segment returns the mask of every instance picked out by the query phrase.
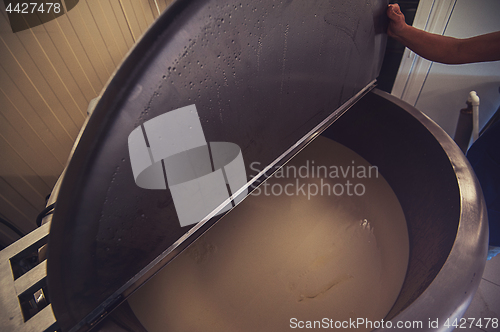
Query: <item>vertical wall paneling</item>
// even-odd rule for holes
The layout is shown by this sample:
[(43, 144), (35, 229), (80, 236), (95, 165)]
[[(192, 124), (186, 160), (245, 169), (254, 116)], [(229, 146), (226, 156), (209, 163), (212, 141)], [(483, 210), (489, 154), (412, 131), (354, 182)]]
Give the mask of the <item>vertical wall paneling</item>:
[(35, 227), (35, 221), (38, 211), (32, 206), (18, 193), (16, 189), (11, 186), (2, 178), (0, 178), (0, 209), (6, 212), (5, 215), (10, 221), (14, 220), (17, 228), (24, 232), (27, 232)]
[[(77, 58), (81, 59), (83, 65), (88, 65), (83, 68), (90, 75), (95, 74), (98, 78), (98, 86), (96, 86), (97, 94), (99, 94), (100, 90), (109, 76), (108, 70), (99, 52), (95, 42), (88, 28), (84, 18), (82, 16), (80, 7), (86, 4), (81, 2), (72, 10), (62, 17), (67, 19), (69, 24), (74, 32), (76, 39), (73, 39), (73, 43), (79, 46), (74, 45), (77, 51)], [(60, 22), (65, 20), (56, 19)]]
[(167, 8), (167, 4), (165, 0), (149, 0), (154, 3), (154, 5), (158, 7), (160, 12), (162, 12)]
[(129, 3), (130, 9), (138, 22), (140, 34), (144, 33), (147, 28), (149, 25), (146, 19), (146, 16), (144, 11), (143, 2), (141, 1), (125, 0), (121, 0), (125, 3)]
[[(51, 143), (54, 143), (57, 148), (54, 152), (60, 155), (68, 153), (71, 147), (71, 141), (72, 137), (69, 130), (74, 129), (74, 124), (69, 123), (70, 128), (64, 128), (61, 122), (47, 103), (47, 101), (40, 93), (34, 85), (32, 80), (25, 75), (24, 68), (20, 67), (13, 60), (12, 66), (4, 64), (0, 61), (0, 88), (5, 96), (10, 100), (23, 115), (25, 115), (25, 119), (42, 130), (41, 135), (55, 138)], [(0, 55), (1, 59), (12, 60), (12, 58), (3, 57), (4, 44), (0, 42)], [(2, 105), (2, 114), (4, 109), (8, 109), (9, 105)], [(27, 66), (27, 69), (34, 69), (37, 67)], [(40, 73), (35, 73), (31, 76), (36, 76)], [(4, 69), (9, 68), (10, 73)], [(33, 123), (39, 121), (43, 124)]]
[[(50, 154), (45, 150), (43, 146), (37, 147), (27, 139), (11, 124), (2, 117), (0, 119), (0, 142), (1, 150), (6, 156), (0, 164), (0, 173), (4, 177), (10, 178), (15, 177), (24, 178), (25, 176), (29, 179), (29, 183), (37, 192), (38, 198), (44, 198), (50, 189), (55, 179), (53, 175), (53, 169), (62, 169), (62, 165), (52, 158), (50, 158)], [(45, 163), (38, 162), (45, 158), (50, 160)]]
[(160, 6), (157, 0), (149, 0), (149, 5), (151, 8), (151, 10), (155, 19), (160, 15), (162, 11), (160, 8)]
[[(78, 131), (78, 127), (68, 114), (55, 92), (54, 88), (50, 84), (52, 77), (46, 67), (40, 68), (35, 61), (43, 61), (42, 56), (33, 54), (39, 50), (39, 46), (34, 39), (29, 36), (30, 30), (25, 30), (13, 35), (0, 36), (0, 59), (2, 59), (0, 66), (8, 77), (14, 82), (24, 96), (31, 101), (30, 103), (34, 109), (41, 117), (46, 118), (54, 128), (52, 131), (59, 141), (63, 142), (74, 139)], [(26, 43), (34, 43), (33, 48), (26, 49)], [(48, 78), (43, 75), (48, 73)]]
[(80, 51), (75, 49), (76, 43), (72, 44), (73, 39), (78, 40), (73, 28), (65, 15), (58, 20), (54, 22), (57, 27), (52, 33), (48, 34), (53, 42), (61, 58), (61, 64), (64, 64), (64, 70), (67, 70), (69, 75), (71, 75), (71, 83), (72, 83), (70, 91), (80, 92), (84, 99), (77, 100), (84, 103), (80, 109), (85, 110), (88, 103), (98, 92), (96, 90), (96, 86), (100, 86), (95, 80), (91, 81), (91, 73), (87, 73), (83, 66), (81, 57), (77, 56)]
[(116, 24), (120, 27), (120, 31), (126, 43), (127, 47), (127, 51), (135, 44), (135, 40), (130, 27), (129, 22), (125, 16), (123, 11), (122, 6), (119, 1), (112, 1), (108, 3), (111, 10), (108, 14), (109, 16), (112, 13), (116, 20)]
[[(103, 32), (99, 27), (91, 10), (89, 4), (90, 1), (85, 1), (79, 3), (73, 10), (80, 14), (81, 26), (79, 27), (87, 32), (87, 36), (92, 44), (93, 50), (99, 57), (99, 63), (105, 71), (106, 77), (105, 81), (113, 72), (119, 62), (115, 62), (111, 53), (116, 49), (113, 44), (107, 45), (103, 37)], [(93, 2), (95, 4), (92, 6), (96, 11), (98, 7), (97, 2)]]
[[(32, 106), (12, 80), (8, 77), (1, 67), (0, 70), (0, 101), (2, 117), (1, 122), (6, 125), (8, 123), (13, 126), (16, 130), (29, 144), (32, 149), (44, 155), (44, 164), (52, 169), (61, 170), (66, 160), (67, 149), (50, 130), (49, 126), (45, 119), (41, 118), (35, 111)], [(2, 160), (8, 159), (4, 151), (0, 149)], [(3, 129), (1, 133), (5, 135)], [(6, 141), (11, 141), (8, 137)]]
[[(398, 74), (395, 81), (393, 89), (391, 93), (413, 105), (415, 105), (432, 65), (432, 62), (425, 59), (419, 56), (407, 48), (404, 53)], [(433, 33), (442, 35), (444, 32), (457, 0), (420, 0), (418, 10), (413, 23), (414, 27)]]
[(152, 21), (153, 22), (156, 18), (155, 13), (155, 11), (151, 5), (149, 0), (148, 1), (142, 2), (137, 2), (141, 7), (144, 14), (145, 19), (146, 23), (146, 31)]
[(37, 174), (29, 165), (29, 160), (20, 155), (18, 155), (14, 149), (20, 146), (15, 147), (6, 142), (5, 137), (1, 136), (0, 139), (0, 148), (10, 154), (10, 158), (1, 163), (0, 170), (2, 173), (2, 179), (19, 193), (23, 198), (23, 200), (36, 209), (43, 208), (43, 202), (47, 192), (50, 190), (50, 185), (47, 183), (50, 178), (44, 178), (43, 175)]
[(116, 55), (120, 55), (118, 61), (122, 61), (123, 56), (127, 53), (129, 49), (134, 43), (127, 43), (124, 35), (122, 29), (122, 27), (119, 23), (117, 18), (111, 5), (108, 1), (99, 1), (99, 11), (96, 10), (99, 14), (100, 19), (105, 21), (105, 26), (107, 30), (111, 35), (113, 39), (113, 43), (116, 44), (117, 50)]
[[(98, 96), (111, 75), (121, 63), (125, 55), (156, 18), (167, 8), (172, 0), (81, 0), (75, 7), (64, 15), (46, 23), (17, 33), (12, 33), (3, 1), (0, 2), (0, 216), (25, 233), (35, 228), (36, 215), (45, 207), (45, 199), (63, 170), (72, 147), (86, 116), (86, 111), (89, 101)], [(0, 245), (5, 246), (19, 237), (2, 224), (0, 228)]]
[(122, 14), (125, 18), (127, 22), (127, 25), (132, 36), (134, 43), (138, 40), (142, 33), (140, 30), (136, 15), (131, 6), (130, 1), (126, 0), (118, 0)]
[[(16, 34), (28, 56), (33, 62), (40, 74), (41, 79), (37, 77), (33, 78), (34, 84), (40, 92), (41, 96), (47, 99), (47, 105), (61, 122), (62, 126), (68, 129), (69, 135), (74, 139), (83, 122), (86, 101), (81, 91), (75, 83), (65, 63), (48, 32), (46, 30), (46, 25), (52, 25), (53, 21)], [(40, 82), (36, 82), (35, 79), (40, 79)], [(34, 75), (28, 74), (29, 78)], [(18, 53), (14, 49), (13, 53)]]
[(0, 224), (0, 249), (4, 248), (6, 245), (4, 244), (11, 243), (20, 238), (18, 234), (17, 234), (1, 223)]

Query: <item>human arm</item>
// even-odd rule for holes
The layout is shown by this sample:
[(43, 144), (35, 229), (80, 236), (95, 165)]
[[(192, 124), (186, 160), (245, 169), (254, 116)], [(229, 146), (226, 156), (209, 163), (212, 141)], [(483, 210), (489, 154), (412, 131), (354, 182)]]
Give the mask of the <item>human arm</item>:
[(390, 20), (388, 31), (388, 35), (401, 43), (419, 55), (429, 60), (449, 64), (458, 64), (500, 60), (500, 31), (469, 38), (461, 39), (434, 34), (415, 28), (406, 24), (404, 16), (400, 10), (399, 5), (395, 4), (390, 4), (387, 10), (387, 14)]

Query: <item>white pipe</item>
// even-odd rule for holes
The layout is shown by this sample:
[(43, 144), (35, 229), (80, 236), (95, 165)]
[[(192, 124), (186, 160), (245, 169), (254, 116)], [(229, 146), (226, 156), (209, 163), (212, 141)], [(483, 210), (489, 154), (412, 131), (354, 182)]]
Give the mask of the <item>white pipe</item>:
[(473, 116), (473, 142), (476, 141), (479, 136), (479, 110), (480, 100), (475, 91), (470, 91), (468, 100), (471, 104), (472, 102)]

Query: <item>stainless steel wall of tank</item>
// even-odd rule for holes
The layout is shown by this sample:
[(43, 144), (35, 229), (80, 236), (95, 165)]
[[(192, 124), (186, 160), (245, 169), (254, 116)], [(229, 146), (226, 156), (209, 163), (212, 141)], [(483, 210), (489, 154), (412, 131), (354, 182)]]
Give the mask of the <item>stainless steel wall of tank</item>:
[[(324, 135), (337, 141), (356, 151), (367, 160), (378, 167), (397, 195), (407, 219), (410, 242), (410, 260), (407, 274), (401, 293), (387, 318), (395, 323), (419, 321), (423, 323), (423, 330), (442, 331), (454, 329), (443, 325), (449, 317), (451, 322), (463, 314), (472, 299), (481, 279), (485, 264), (488, 245), (488, 229), (486, 209), (480, 186), (471, 167), (460, 149), (444, 131), (425, 115), (410, 105), (382, 91), (373, 90), (326, 131)], [(439, 328), (429, 327), (429, 321), (439, 320)]]

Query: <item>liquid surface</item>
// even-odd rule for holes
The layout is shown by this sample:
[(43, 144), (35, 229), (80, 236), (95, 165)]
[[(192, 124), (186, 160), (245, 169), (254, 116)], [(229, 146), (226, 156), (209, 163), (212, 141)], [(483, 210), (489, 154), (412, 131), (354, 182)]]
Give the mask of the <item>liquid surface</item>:
[[(388, 313), (400, 292), (408, 264), (409, 244), (406, 223), (400, 204), (389, 185), (373, 167), (353, 151), (327, 138), (319, 137), (302, 151), (279, 172), (256, 190), (210, 230), (129, 298), (129, 303), (137, 317), (149, 332), (220, 331), (250, 332), (261, 331), (292, 331), (297, 324), (326, 320), (341, 321), (361, 318), (379, 322)], [(251, 169), (261, 169), (255, 163)], [(370, 327), (357, 329), (369, 331)]]

